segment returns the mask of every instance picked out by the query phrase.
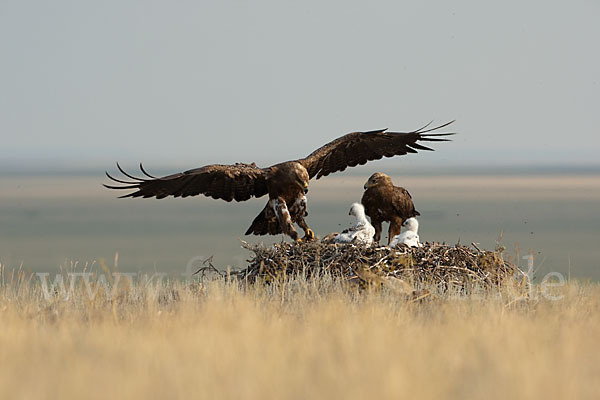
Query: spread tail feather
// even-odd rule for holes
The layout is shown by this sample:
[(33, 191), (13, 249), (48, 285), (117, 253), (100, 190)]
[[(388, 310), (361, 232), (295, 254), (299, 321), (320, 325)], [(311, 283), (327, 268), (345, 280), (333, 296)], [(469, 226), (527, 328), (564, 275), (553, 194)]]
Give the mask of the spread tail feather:
[(264, 209), (257, 215), (248, 229), (245, 233), (246, 236), (251, 234), (258, 235), (268, 235), (266, 234), (276, 235), (282, 233), (281, 227), (274, 214), (270, 219), (267, 215), (266, 211), (269, 206), (268, 202)]

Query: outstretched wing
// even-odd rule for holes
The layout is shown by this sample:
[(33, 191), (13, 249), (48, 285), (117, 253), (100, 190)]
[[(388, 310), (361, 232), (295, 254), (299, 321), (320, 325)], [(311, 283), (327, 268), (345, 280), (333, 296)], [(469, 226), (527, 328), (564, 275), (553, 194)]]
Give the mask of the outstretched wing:
[(416, 142), (437, 142), (450, 140), (442, 137), (453, 135), (453, 132), (445, 133), (433, 133), (449, 125), (455, 121), (451, 121), (437, 127), (429, 128), (430, 123), (419, 129), (409, 132), (387, 132), (387, 129), (365, 132), (356, 132), (347, 134), (319, 148), (304, 159), (298, 160), (307, 170), (311, 178), (316, 177), (318, 179), (331, 173), (344, 170), (348, 167), (364, 164), (368, 161), (410, 153), (417, 153), (417, 150), (426, 150), (433, 151), (431, 149)]
[(253, 164), (217, 165), (210, 165), (176, 174), (159, 178), (152, 176), (146, 172), (140, 163), (140, 168), (145, 177), (139, 178), (125, 172), (117, 162), (118, 169), (128, 180), (117, 179), (107, 173), (108, 178), (121, 185), (103, 185), (108, 188), (123, 190), (132, 189), (136, 191), (120, 197), (140, 197), (147, 198), (154, 197), (161, 199), (169, 196), (180, 197), (196, 196), (200, 194), (217, 199), (243, 201), (253, 197), (260, 197), (267, 194), (267, 171), (257, 167)]

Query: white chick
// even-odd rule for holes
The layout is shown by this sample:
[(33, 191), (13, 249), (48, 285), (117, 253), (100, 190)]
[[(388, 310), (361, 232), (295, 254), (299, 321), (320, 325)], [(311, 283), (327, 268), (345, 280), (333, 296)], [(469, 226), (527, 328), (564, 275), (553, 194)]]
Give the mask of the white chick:
[(389, 247), (394, 248), (399, 244), (402, 243), (410, 247), (418, 247), (422, 246), (419, 241), (419, 237), (418, 233), (419, 224), (416, 218), (412, 217), (413, 218), (409, 218), (402, 224), (406, 229), (405, 231), (393, 237)]
[(361, 203), (353, 203), (349, 212), (349, 215), (353, 215), (357, 218), (357, 222), (349, 228), (340, 233), (334, 238), (334, 242), (339, 243), (345, 243), (356, 242), (366, 244), (371, 244), (375, 233), (374, 227), (369, 222), (366, 217), (364, 207)]

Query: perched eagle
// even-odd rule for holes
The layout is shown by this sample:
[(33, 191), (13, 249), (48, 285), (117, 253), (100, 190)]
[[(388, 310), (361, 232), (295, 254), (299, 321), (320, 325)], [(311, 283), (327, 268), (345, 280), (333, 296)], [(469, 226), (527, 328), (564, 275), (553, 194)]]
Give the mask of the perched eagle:
[(370, 217), (371, 223), (375, 229), (375, 234), (374, 239), (375, 243), (379, 243), (382, 229), (382, 222), (389, 222), (388, 245), (394, 236), (400, 234), (403, 222), (412, 217), (421, 215), (415, 208), (410, 193), (404, 188), (394, 186), (390, 177), (384, 173), (378, 172), (372, 175), (364, 185), (365, 191), (360, 202), (364, 205), (366, 214)]
[(318, 179), (329, 174), (385, 157), (415, 153), (419, 150), (433, 150), (416, 142), (431, 142), (448, 141), (445, 137), (454, 133), (431, 133), (452, 124), (453, 121), (429, 129), (429, 124), (412, 132), (387, 132), (387, 129), (374, 131), (349, 133), (321, 147), (305, 158), (278, 164), (265, 168), (259, 168), (255, 164), (211, 165), (163, 177), (155, 177), (147, 173), (140, 163), (140, 168), (145, 177), (139, 178), (127, 173), (117, 164), (118, 170), (131, 180), (116, 179), (107, 173), (108, 178), (122, 185), (117, 186), (103, 185), (111, 189), (132, 189), (136, 191), (120, 197), (164, 198), (169, 196), (180, 197), (203, 195), (227, 201), (244, 201), (254, 197), (261, 197), (268, 194), (269, 200), (262, 211), (254, 220), (246, 233), (259, 235), (283, 233), (298, 241), (298, 234), (293, 224), (297, 223), (305, 232), (304, 238), (308, 240), (314, 239), (314, 234), (305, 221), (307, 206), (305, 195), (308, 191), (309, 180), (314, 177)]

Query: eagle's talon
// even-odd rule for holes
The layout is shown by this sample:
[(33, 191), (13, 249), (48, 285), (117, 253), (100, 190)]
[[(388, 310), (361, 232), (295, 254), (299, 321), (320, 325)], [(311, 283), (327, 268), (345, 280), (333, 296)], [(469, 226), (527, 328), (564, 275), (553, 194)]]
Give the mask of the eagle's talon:
[(315, 240), (315, 235), (313, 231), (309, 228), (308, 228), (305, 233), (305, 235), (302, 239), (303, 243), (304, 242)]

